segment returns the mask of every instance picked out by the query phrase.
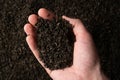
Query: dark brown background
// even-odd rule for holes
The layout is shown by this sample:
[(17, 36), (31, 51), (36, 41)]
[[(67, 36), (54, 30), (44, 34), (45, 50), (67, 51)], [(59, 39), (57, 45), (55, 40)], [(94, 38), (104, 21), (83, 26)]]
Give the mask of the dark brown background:
[(82, 20), (86, 26), (93, 36), (93, 38), (97, 46), (101, 61), (103, 71), (105, 72), (107, 76), (113, 80), (120, 80), (119, 72), (120, 62), (120, 34), (120, 1), (118, 0), (0, 0), (0, 80), (50, 80), (49, 76), (46, 74), (44, 70), (34, 57), (27, 45), (25, 39), (26, 36), (23, 30), (23, 26), (27, 21), (27, 17), (32, 13), (37, 13), (38, 8), (44, 7), (54, 12), (59, 15), (63, 15), (64, 14), (68, 16), (78, 18)]

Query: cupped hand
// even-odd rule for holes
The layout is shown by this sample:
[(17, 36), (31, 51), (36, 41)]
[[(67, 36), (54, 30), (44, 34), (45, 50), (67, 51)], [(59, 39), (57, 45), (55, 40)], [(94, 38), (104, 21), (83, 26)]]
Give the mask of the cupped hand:
[(64, 68), (66, 69), (50, 70), (50, 69), (45, 67), (43, 62), (40, 59), (39, 51), (37, 46), (36, 37), (37, 39), (36, 34), (37, 36), (36, 31), (37, 29), (35, 25), (36, 24), (38, 19), (39, 19), (39, 16), (44, 19), (52, 20), (52, 19), (56, 17), (53, 13), (44, 8), (42, 8), (38, 11), (38, 15), (33, 14), (29, 16), (28, 20), (29, 22), (24, 27), (24, 29), (27, 35), (26, 40), (31, 50), (36, 58), (39, 62), (44, 68), (49, 75), (53, 80), (104, 80), (99, 76), (102, 75), (100, 68), (100, 66), (99, 59), (97, 55), (97, 51), (94, 44), (93, 40), (90, 34), (85, 27), (82, 22), (78, 19), (70, 18), (66, 16), (62, 16), (62, 18), (66, 20), (72, 25), (74, 34), (75, 34), (76, 41), (74, 43), (73, 61), (73, 65), (70, 67)]

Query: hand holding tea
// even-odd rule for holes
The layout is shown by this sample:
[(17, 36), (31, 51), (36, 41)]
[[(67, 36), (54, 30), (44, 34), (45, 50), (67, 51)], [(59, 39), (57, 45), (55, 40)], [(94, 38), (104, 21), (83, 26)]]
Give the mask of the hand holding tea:
[[(73, 59), (73, 63), (72, 66), (63, 69), (51, 70), (49, 68), (45, 67), (43, 62), (41, 61), (36, 39), (37, 38), (36, 35), (37, 35), (36, 32), (37, 30), (35, 24), (36, 24), (38, 19), (39, 19), (37, 15), (33, 14), (31, 15), (30, 15), (28, 19), (29, 23), (27, 23), (24, 27), (24, 29), (27, 35), (26, 40), (31, 50), (36, 58), (39, 62), (44, 68), (49, 75), (53, 80), (108, 80), (104, 74), (102, 72), (100, 68), (100, 62), (98, 57), (96, 48), (93, 41), (92, 37), (83, 24), (79, 19), (70, 18), (66, 16), (62, 16), (63, 19), (69, 22), (72, 26), (76, 41), (74, 43)], [(46, 9), (43, 8), (39, 10), (38, 13), (39, 16), (44, 19), (53, 20), (53, 18), (57, 18), (54, 14)]]

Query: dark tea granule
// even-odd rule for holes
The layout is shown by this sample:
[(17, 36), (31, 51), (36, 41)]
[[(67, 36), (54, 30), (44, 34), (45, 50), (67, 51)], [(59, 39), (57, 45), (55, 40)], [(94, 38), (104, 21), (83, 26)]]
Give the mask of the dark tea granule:
[(75, 38), (73, 33), (72, 28), (70, 24), (64, 20), (60, 19), (55, 19), (52, 21), (40, 19), (36, 25), (38, 28), (38, 33), (37, 31), (38, 36), (36, 37), (38, 37), (37, 42), (38, 40), (38, 46), (40, 50), (40, 56), (41, 60), (45, 63), (45, 66), (51, 69), (51, 70), (64, 68), (72, 65), (73, 55), (73, 50)]

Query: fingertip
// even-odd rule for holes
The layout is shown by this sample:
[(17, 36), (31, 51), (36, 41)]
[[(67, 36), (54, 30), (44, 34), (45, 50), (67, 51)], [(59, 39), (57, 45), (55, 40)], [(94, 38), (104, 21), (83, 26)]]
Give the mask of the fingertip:
[(52, 20), (55, 16), (52, 12), (44, 8), (40, 8), (38, 12), (38, 15), (44, 19)]
[(26, 32), (26, 27), (28, 23), (24, 25), (24, 32)]
[(29, 33), (32, 26), (31, 24), (27, 23), (24, 25), (24, 30), (26, 33), (27, 35)]
[(44, 8), (40, 8), (38, 11), (38, 15), (43, 18), (46, 19), (49, 14), (49, 11), (48, 10)]
[(38, 20), (38, 16), (36, 14), (32, 14), (28, 17), (28, 21), (33, 25), (35, 25), (36, 24)]
[(62, 18), (71, 23), (73, 20), (73, 19), (64, 15), (63, 14)]
[(36, 29), (29, 23), (28, 23), (24, 25), (24, 30), (27, 35), (37, 36), (36, 35)]
[(63, 20), (66, 16), (64, 15), (62, 16)]

